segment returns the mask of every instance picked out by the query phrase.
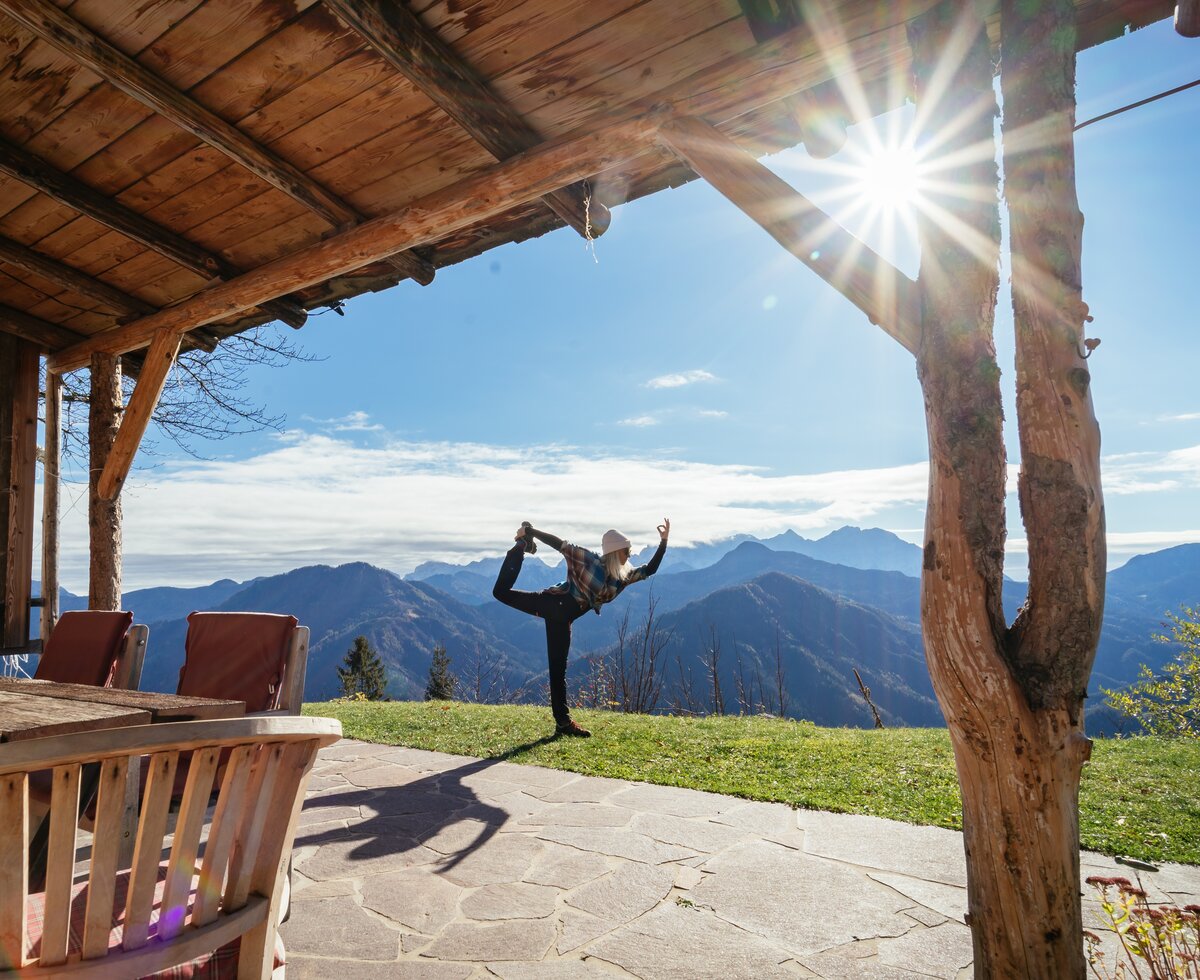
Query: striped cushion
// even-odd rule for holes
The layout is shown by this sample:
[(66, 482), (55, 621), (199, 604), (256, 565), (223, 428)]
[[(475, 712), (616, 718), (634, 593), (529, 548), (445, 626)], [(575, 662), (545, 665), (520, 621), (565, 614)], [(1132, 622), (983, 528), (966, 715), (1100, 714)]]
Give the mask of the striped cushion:
[[(146, 976), (165, 980), (223, 980), (236, 978), (240, 943), (240, 937), (213, 952), (202, 955), (192, 960)], [(77, 959), (81, 948), (88, 889), (86, 881), (73, 885), (68, 944), (68, 960)], [(27, 957), (34, 960), (39, 956), (44, 923), (44, 892), (29, 895), (26, 907)], [(115, 892), (114, 912), (108, 949), (111, 954), (119, 952), (123, 936), (124, 912), (129, 876), (127, 869), (118, 874)], [(149, 940), (145, 948), (154, 946), (157, 941), (157, 925), (164, 886), (167, 863), (163, 862), (160, 866), (150, 919)], [(281, 939), (276, 932), (274, 956), (274, 968), (285, 965), (285, 950)], [(195, 899), (194, 882), (188, 905), (189, 912)]]

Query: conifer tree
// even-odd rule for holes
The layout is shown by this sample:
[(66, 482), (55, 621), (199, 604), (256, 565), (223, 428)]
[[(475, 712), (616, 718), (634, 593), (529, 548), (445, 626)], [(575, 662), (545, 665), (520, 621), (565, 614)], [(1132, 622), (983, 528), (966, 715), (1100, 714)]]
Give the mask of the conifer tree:
[(447, 654), (445, 647), (440, 643), (435, 645), (429, 673), (429, 680), (425, 693), (425, 700), (449, 700), (453, 699), (458, 683), (458, 679), (450, 670), (450, 659)]
[(368, 700), (380, 700), (384, 698), (387, 683), (384, 664), (365, 636), (360, 635), (355, 638), (353, 647), (347, 652), (342, 666), (336, 668), (342, 687), (343, 696), (351, 696), (359, 692)]

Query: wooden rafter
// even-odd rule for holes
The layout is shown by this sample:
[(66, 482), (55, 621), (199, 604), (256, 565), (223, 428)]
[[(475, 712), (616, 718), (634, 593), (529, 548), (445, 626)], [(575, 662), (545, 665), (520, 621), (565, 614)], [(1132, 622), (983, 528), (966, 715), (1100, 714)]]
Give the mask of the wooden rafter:
[(40, 351), (54, 352), (85, 341), (85, 336), (67, 328), (0, 303), (0, 330), (18, 337), (37, 346)]
[(1191, 38), (1200, 37), (1200, 0), (1178, 0), (1175, 11), (1174, 24), (1176, 31), (1182, 36)]
[(100, 302), (110, 309), (120, 313), (146, 315), (156, 311), (156, 307), (104, 282), (0, 235), (0, 262), (10, 265)]
[(558, 140), (467, 177), (455, 185), (426, 195), (393, 213), (372, 220), (262, 266), (231, 281), (211, 287), (153, 315), (91, 337), (72, 348), (50, 357), (48, 369), (61, 373), (85, 365), (93, 352), (123, 353), (146, 345), (161, 328), (183, 332), (254, 306), (268, 298), (323, 281), (371, 263), (398, 250), (419, 246), (493, 218), (591, 174), (613, 168), (652, 148), (658, 117), (639, 117), (600, 128), (580, 137)]
[(695, 171), (755, 221), (777, 241), (850, 300), (909, 351), (915, 353), (920, 335), (920, 321), (916, 284), (711, 125), (694, 117), (669, 121), (660, 131), (660, 139)]
[[(36, 156), (18, 147), (0, 140), (0, 171), (148, 248), (205, 278), (233, 278), (241, 271), (185, 238), (105, 196), (78, 180), (53, 168)], [(294, 327), (302, 326), (308, 316), (303, 307), (287, 299), (276, 298), (263, 310)]]
[[(325, 4), (385, 59), (498, 160), (505, 160), (544, 142), (543, 136), (476, 73), (471, 66), (414, 15), (401, 0), (325, 0)], [(577, 232), (586, 237), (596, 237), (608, 227), (608, 210), (588, 200), (584, 187), (576, 185), (545, 195), (543, 202)]]
[[(139, 102), (222, 153), (338, 228), (358, 223), (363, 217), (350, 205), (284, 159), (271, 152), (231, 124), (169, 84), (46, 0), (0, 0), (0, 9), (36, 35)], [(415, 255), (394, 255), (387, 259), (397, 270), (423, 284), (431, 282), (435, 273), (431, 264)]]
[(121, 489), (164, 386), (170, 369), (178, 353), (182, 334), (171, 330), (160, 330), (155, 336), (147, 352), (138, 382), (126, 406), (120, 426), (98, 482), (98, 494), (105, 500), (113, 500)]

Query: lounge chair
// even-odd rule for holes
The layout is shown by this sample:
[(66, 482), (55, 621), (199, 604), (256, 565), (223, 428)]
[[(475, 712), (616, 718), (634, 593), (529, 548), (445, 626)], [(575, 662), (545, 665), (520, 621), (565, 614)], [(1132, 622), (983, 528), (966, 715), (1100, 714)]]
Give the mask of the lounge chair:
[(149, 629), (144, 625), (133, 625), (133, 613), (126, 611), (79, 610), (62, 613), (44, 644), (34, 676), (43, 680), (136, 690), (139, 686)]

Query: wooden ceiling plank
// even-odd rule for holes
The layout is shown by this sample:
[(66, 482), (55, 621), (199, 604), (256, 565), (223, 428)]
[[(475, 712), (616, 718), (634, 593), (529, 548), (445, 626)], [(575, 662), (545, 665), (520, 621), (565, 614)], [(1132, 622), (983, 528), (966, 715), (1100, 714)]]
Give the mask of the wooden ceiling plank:
[[(83, 64), (111, 84), (205, 142), (215, 146), (268, 183), (310, 208), (338, 228), (359, 221), (359, 214), (346, 203), (285, 160), (268, 151), (243, 132), (193, 100), (68, 16), (47, 0), (0, 0), (0, 10)], [(388, 258), (403, 273), (426, 285), (433, 280), (433, 267), (417, 256), (398, 255)]]
[[(182, 237), (99, 194), (86, 185), (53, 169), (39, 159), (14, 146), (0, 141), (0, 170), (118, 232), (136, 240), (195, 272), (206, 277), (232, 278), (238, 274), (237, 270)], [(273, 300), (268, 312), (292, 326), (302, 325), (307, 315), (303, 308), (287, 300)]]
[(125, 292), (0, 235), (0, 261), (42, 277), (64, 288), (97, 300), (116, 312), (144, 315), (154, 312), (155, 307)]
[(40, 350), (44, 352), (58, 351), (87, 340), (84, 335), (36, 317), (0, 302), (0, 330), (22, 338), (39, 346)]
[[(402, 4), (383, 0), (325, 0), (325, 4), (364, 38), (383, 57), (498, 160), (507, 159), (543, 142), (543, 136), (490, 88), (484, 79)], [(547, 194), (545, 204), (586, 239), (603, 233), (611, 219), (604, 207), (590, 202), (590, 192), (580, 185)]]
[(919, 300), (916, 284), (714, 127), (697, 118), (679, 118), (663, 125), (659, 138), (704, 179), (770, 234), (775, 240), (846, 297), (914, 355), (920, 338)]
[(125, 408), (120, 425), (98, 481), (98, 492), (102, 499), (111, 500), (115, 498), (123, 485), (179, 350), (182, 334), (172, 330), (160, 330), (155, 335), (149, 347), (136, 385)]
[(142, 320), (97, 335), (48, 361), (49, 369), (60, 373), (87, 363), (93, 350), (121, 353), (144, 346), (163, 328), (181, 332), (227, 317), (274, 296), (309, 286), (384, 258), (398, 250), (429, 244), (442, 235), (485, 221), (562, 186), (577, 182), (593, 172), (605, 170), (646, 149), (658, 125), (657, 117), (637, 117), (570, 139), (551, 142), (480, 172), (450, 188), (431, 194), (399, 212), (372, 220), (249, 272), (233, 281), (210, 287), (185, 301)]

